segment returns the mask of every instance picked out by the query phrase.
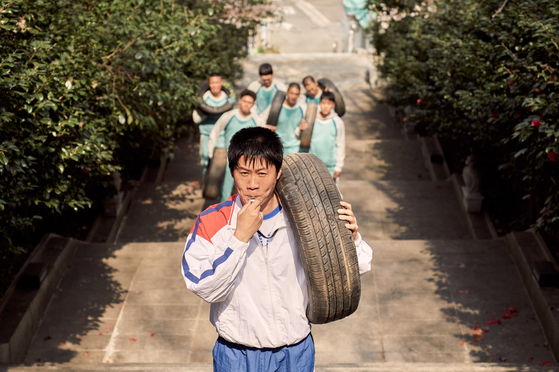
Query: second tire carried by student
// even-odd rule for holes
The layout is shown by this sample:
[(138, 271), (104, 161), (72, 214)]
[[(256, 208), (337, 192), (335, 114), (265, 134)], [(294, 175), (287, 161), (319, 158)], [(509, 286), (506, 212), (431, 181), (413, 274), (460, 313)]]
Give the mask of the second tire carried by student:
[(338, 116), (342, 117), (346, 111), (345, 107), (345, 103), (341, 94), (337, 88), (332, 81), (326, 78), (322, 78), (318, 80), (319, 87), (324, 91), (331, 91), (334, 95), (336, 105), (334, 109)]
[(285, 92), (278, 90), (275, 95), (272, 101), (268, 117), (266, 123), (268, 125), (277, 126), (278, 119), (286, 96)]
[(310, 146), (314, 124), (318, 110), (318, 106), (314, 103), (308, 103), (305, 116), (305, 120), (307, 123), (307, 129), (301, 131), (300, 142), (300, 149), (306, 152), (310, 149)]
[(204, 182), (203, 197), (210, 200), (216, 199), (220, 196), (227, 165), (227, 149), (216, 147), (205, 174)]
[[(235, 104), (228, 100), (224, 105), (217, 107), (211, 106), (205, 103), (203, 99), (204, 95), (209, 89), (209, 85), (207, 80), (202, 82), (199, 86), (199, 90), (200, 102), (197, 109), (204, 115), (220, 115), (224, 113), (233, 109)], [(228, 88), (222, 87), (222, 91), (224, 91), (229, 98), (232, 95)]]
[(356, 249), (352, 234), (345, 226), (346, 222), (339, 219), (337, 210), (341, 208), (340, 204), (341, 198), (333, 179), (325, 165), (315, 155), (302, 153), (284, 156), (281, 176), (276, 188), (287, 214), (296, 239), (302, 264), (307, 278), (309, 301), (307, 312), (307, 317), (311, 323), (322, 324), (341, 319), (353, 313), (359, 304), (361, 290), (359, 269)]

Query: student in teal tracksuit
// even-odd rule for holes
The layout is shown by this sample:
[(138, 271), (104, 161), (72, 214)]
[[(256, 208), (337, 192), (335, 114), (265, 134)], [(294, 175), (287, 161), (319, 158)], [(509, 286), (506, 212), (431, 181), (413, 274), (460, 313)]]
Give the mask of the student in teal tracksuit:
[[(202, 169), (203, 174), (204, 174), (208, 165), (210, 156), (209, 157), (208, 142), (210, 133), (221, 114), (217, 115), (202, 115), (198, 110), (194, 110), (193, 115), (193, 122), (199, 125), (200, 139), (200, 147), (199, 152)], [(220, 107), (227, 103), (229, 98), (226, 93), (222, 90), (223, 84), (222, 76), (213, 72), (208, 79), (209, 90), (205, 92), (202, 98), (207, 105), (214, 107)], [(215, 147), (224, 147), (222, 136), (217, 143)]]
[(284, 147), (284, 155), (287, 155), (299, 152), (300, 144), (300, 140), (295, 136), (295, 131), (300, 125), (302, 121), (305, 121), (304, 117), (306, 112), (306, 104), (299, 101), (300, 91), (300, 86), (296, 83), (291, 83), (288, 88), (286, 95), (286, 98), (282, 106), (275, 131), (280, 138)]
[(273, 79), (273, 70), (271, 65), (267, 63), (263, 63), (259, 68), (260, 81), (254, 81), (246, 88), (256, 93), (256, 104), (255, 108), (258, 115), (261, 115), (263, 120), (267, 121), (267, 114), (266, 110), (270, 105), (278, 90), (286, 92), (286, 85)]
[[(320, 103), (320, 109), (315, 120), (312, 134), (309, 152), (319, 157), (326, 166), (332, 175), (334, 179), (338, 179), (341, 174), (345, 158), (345, 125), (343, 121), (334, 111), (335, 105), (335, 100), (333, 92), (323, 92)], [(304, 122), (296, 129), (295, 134), (299, 139), (300, 131), (307, 129), (308, 124)]]
[(305, 88), (306, 92), (304, 96), (305, 102), (307, 104), (312, 103), (319, 104), (320, 102), (323, 91), (320, 88), (318, 84), (313, 77), (309, 75), (302, 79), (302, 83)]
[[(215, 124), (210, 134), (208, 144), (209, 153), (213, 155), (214, 150), (217, 145), (220, 136), (223, 136), (223, 148), (228, 149), (231, 139), (235, 133), (244, 128), (260, 126), (266, 126), (260, 117), (251, 110), (256, 100), (256, 94), (252, 91), (246, 89), (241, 92), (239, 103), (239, 108), (224, 113)], [(228, 199), (231, 194), (234, 185), (234, 181), (231, 172), (226, 170), (222, 188), (220, 201), (222, 202)]]

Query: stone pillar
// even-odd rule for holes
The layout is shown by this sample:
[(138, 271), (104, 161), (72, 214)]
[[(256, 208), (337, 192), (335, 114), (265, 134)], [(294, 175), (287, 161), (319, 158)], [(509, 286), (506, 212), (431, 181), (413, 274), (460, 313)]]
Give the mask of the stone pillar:
[(466, 160), (466, 164), (463, 170), (462, 175), (464, 180), (465, 186), (462, 186), (463, 200), (464, 206), (468, 212), (481, 212), (482, 202), (484, 198), (480, 191), (480, 186), (481, 180), (478, 172), (475, 168), (474, 157), (473, 155), (469, 155)]

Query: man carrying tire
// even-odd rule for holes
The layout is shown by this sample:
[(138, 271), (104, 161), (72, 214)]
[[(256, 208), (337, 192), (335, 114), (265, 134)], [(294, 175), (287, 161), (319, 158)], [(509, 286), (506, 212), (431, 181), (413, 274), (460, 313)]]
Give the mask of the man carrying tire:
[(320, 88), (318, 82), (310, 75), (305, 77), (302, 81), (303, 86), (304, 86), (306, 91), (305, 98), (305, 103), (307, 104), (312, 103), (319, 104), (320, 102), (323, 91)]
[[(322, 93), (320, 104), (320, 110), (315, 120), (310, 144), (309, 153), (316, 155), (327, 167), (334, 179), (338, 179), (341, 174), (345, 158), (345, 125), (342, 119), (338, 116), (334, 110), (336, 105), (334, 93), (326, 91)], [(295, 130), (295, 134), (299, 139), (302, 131), (307, 129), (307, 124), (302, 122), (300, 126)]]
[[(265, 124), (259, 116), (252, 112), (252, 108), (256, 100), (256, 96), (254, 92), (246, 89), (241, 92), (239, 102), (239, 108), (224, 113), (215, 124), (210, 134), (208, 144), (209, 154), (213, 154), (213, 152), (218, 143), (220, 136), (223, 135), (223, 148), (228, 149), (230, 141), (235, 133), (244, 128), (260, 126), (265, 126)], [(220, 201), (224, 201), (228, 199), (231, 194), (234, 184), (233, 177), (230, 172), (225, 171), (225, 175), (222, 188)]]
[(268, 109), (278, 90), (286, 92), (286, 85), (273, 79), (273, 70), (271, 65), (267, 63), (263, 63), (259, 68), (260, 81), (254, 81), (248, 85), (247, 89), (256, 93), (256, 104), (255, 108), (258, 115), (262, 115), (262, 119), (266, 122), (267, 116), (266, 109)]
[[(200, 148), (199, 152), (203, 175), (204, 174), (208, 165), (210, 156), (209, 155), (208, 143), (210, 133), (221, 114), (214, 115), (201, 113), (197, 110), (194, 110), (193, 115), (193, 119), (194, 123), (198, 124), (200, 135)], [(227, 94), (223, 89), (223, 81), (221, 76), (216, 73), (211, 73), (208, 79), (208, 84), (209, 90), (203, 93), (202, 99), (209, 107), (221, 107), (227, 104), (229, 98)], [(223, 138), (221, 137), (216, 146), (219, 147), (223, 147)]]
[[(314, 370), (315, 351), (306, 312), (308, 302), (307, 281), (292, 228), (275, 188), (277, 180), (281, 177), (283, 155), (281, 141), (275, 133), (265, 128), (248, 128), (240, 131), (232, 138), (228, 152), (229, 166), (233, 175), (238, 194), (219, 204), (211, 206), (199, 215), (187, 239), (181, 270), (188, 289), (211, 304), (210, 319), (219, 335), (213, 350), (214, 371), (238, 371), (261, 372), (275, 371), (294, 372), (310, 372)], [(350, 230), (356, 247), (360, 274), (371, 270), (372, 249), (361, 238), (356, 219), (348, 203), (341, 202), (342, 209), (338, 210), (340, 220), (347, 222), (344, 226)]]
[(305, 119), (304, 118), (306, 110), (306, 104), (299, 101), (300, 93), (300, 86), (296, 83), (291, 83), (288, 88), (285, 101), (283, 103), (278, 119), (276, 132), (282, 141), (284, 155), (287, 155), (299, 152), (300, 146), (300, 140), (295, 136), (295, 131)]

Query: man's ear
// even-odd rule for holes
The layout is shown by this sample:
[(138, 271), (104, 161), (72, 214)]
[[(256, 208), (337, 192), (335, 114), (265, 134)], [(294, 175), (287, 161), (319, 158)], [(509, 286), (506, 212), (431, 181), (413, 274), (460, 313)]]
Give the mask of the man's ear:
[(282, 168), (281, 167), (278, 173), (276, 181), (277, 179), (278, 181), (280, 177), (282, 172)]

